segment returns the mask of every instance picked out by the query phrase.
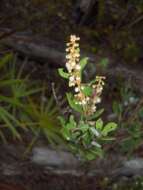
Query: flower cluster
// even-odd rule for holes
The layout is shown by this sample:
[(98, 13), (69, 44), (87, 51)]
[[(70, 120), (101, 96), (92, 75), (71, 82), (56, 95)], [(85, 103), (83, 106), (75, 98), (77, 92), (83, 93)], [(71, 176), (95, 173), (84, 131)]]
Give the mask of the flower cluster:
[(88, 110), (89, 114), (93, 114), (96, 110), (96, 104), (100, 103), (101, 101), (101, 95), (103, 90), (104, 82), (105, 77), (103, 76), (96, 76), (96, 78), (95, 82), (92, 86), (93, 92), (91, 97), (90, 98), (90, 102), (89, 106), (90, 105)]
[(79, 48), (79, 44), (76, 42), (81, 38), (74, 36), (76, 35), (71, 35), (70, 40), (69, 44), (68, 42), (67, 44), (66, 53), (67, 51), (66, 60), (67, 58), (66, 67), (70, 75), (69, 80), (69, 85), (70, 87), (73, 86), (79, 85), (81, 81), (80, 76), (80, 70), (79, 59), (80, 55)]
[[(76, 94), (75, 95), (76, 101), (77, 99), (77, 104), (83, 105), (85, 107), (85, 111), (87, 115), (92, 115), (96, 110), (96, 104), (100, 103), (101, 101), (101, 96), (103, 88), (104, 82), (105, 77), (103, 76), (97, 76), (95, 81), (94, 84), (90, 85), (86, 84), (82, 84), (81, 82), (81, 87), (79, 88), (79, 92)], [(92, 90), (92, 92), (90, 96), (84, 94), (83, 90), (87, 87), (88, 85)]]
[[(79, 46), (78, 42), (80, 38), (75, 36), (76, 35), (71, 35), (69, 44), (68, 42), (66, 52), (67, 52), (66, 59), (67, 59), (66, 66), (67, 69), (69, 74), (69, 87), (74, 87), (75, 93), (74, 98), (75, 96), (76, 103), (83, 106), (85, 114), (91, 115), (92, 114), (96, 111), (96, 104), (100, 103), (101, 99), (100, 97), (103, 89), (104, 81), (105, 77), (101, 76), (97, 76), (93, 84), (86, 84), (82, 83), (81, 78), (81, 74), (80, 57), (80, 53)], [(88, 86), (91, 90), (93, 92), (89, 95), (88, 95), (84, 93), (84, 89), (87, 88)]]

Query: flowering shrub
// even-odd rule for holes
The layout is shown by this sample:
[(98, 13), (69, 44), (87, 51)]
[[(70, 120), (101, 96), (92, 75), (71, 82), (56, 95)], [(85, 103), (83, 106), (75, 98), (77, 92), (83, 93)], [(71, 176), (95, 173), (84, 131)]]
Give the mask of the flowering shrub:
[(110, 122), (104, 126), (103, 122), (100, 116), (104, 110), (103, 109), (97, 110), (97, 104), (101, 102), (101, 96), (104, 84), (105, 76), (98, 76), (93, 80), (85, 84), (82, 80), (82, 74), (84, 69), (88, 62), (87, 58), (80, 59), (80, 51), (78, 42), (80, 38), (73, 35), (71, 35), (69, 44), (67, 42), (66, 57), (66, 67), (67, 71), (66, 73), (62, 67), (58, 70), (61, 77), (69, 80), (69, 87), (74, 87), (74, 93), (66, 93), (67, 99), (71, 108), (75, 111), (79, 113), (79, 117), (77, 117), (77, 113), (75, 116), (71, 114), (67, 122), (64, 117), (59, 117), (62, 125), (62, 129), (61, 131), (63, 136), (69, 143), (69, 145), (73, 152), (74, 152), (81, 157), (90, 160), (94, 159), (98, 156), (103, 156), (103, 143), (108, 140), (113, 140), (108, 136), (111, 131), (115, 130), (117, 126), (116, 123)]

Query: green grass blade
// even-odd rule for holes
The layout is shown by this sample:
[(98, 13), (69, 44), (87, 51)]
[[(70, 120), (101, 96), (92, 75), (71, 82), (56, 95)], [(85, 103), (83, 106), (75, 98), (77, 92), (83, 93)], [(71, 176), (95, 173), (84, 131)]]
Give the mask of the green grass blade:
[(17, 131), (13, 125), (10, 120), (11, 117), (12, 119), (12, 120), (16, 121), (16, 119), (14, 119), (13, 116), (8, 113), (5, 109), (1, 108), (0, 109), (0, 115), (1, 119), (5, 122), (7, 126), (11, 131), (14, 137), (16, 137), (21, 140), (21, 136), (20, 135)]

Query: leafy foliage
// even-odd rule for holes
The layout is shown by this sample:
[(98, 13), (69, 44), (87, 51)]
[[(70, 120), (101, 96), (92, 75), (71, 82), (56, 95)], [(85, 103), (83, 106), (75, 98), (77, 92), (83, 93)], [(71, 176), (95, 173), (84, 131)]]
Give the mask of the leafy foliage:
[(24, 106), (24, 110), (26, 114), (26, 121), (29, 128), (33, 131), (34, 135), (43, 134), (51, 144), (54, 144), (52, 145), (59, 143), (57, 144), (63, 143), (63, 141), (60, 134), (60, 127), (59, 122), (57, 119), (58, 113), (58, 109), (55, 104), (53, 99), (52, 96), (50, 98), (46, 98), (42, 93), (41, 99), (43, 97), (45, 100), (36, 101), (36, 103), (33, 99), (29, 98), (28, 99), (28, 104)]
[(118, 142), (120, 147), (123, 152), (128, 154), (129, 155), (139, 148), (142, 143), (142, 139), (143, 135), (142, 130), (142, 123), (143, 117), (142, 112), (143, 102), (142, 98), (140, 99), (132, 89), (130, 86), (130, 83), (126, 83), (121, 85), (123, 86), (119, 88), (120, 98), (120, 100), (117, 100), (113, 101), (112, 108), (113, 112), (115, 115), (117, 123), (118, 123), (119, 129), (120, 130), (124, 132), (123, 136)]
[[(34, 135), (33, 139), (32, 139), (31, 143), (32, 145), (42, 132), (48, 139), (50, 143), (58, 142), (62, 141), (60, 137), (59, 127), (59, 123), (56, 118), (57, 118), (58, 110), (56, 106), (54, 105), (54, 101), (52, 97), (47, 99), (44, 94), (46, 87), (37, 87), (34, 82), (30, 81), (30, 75), (25, 75), (23, 71), (24, 71), (24, 65), (21, 66), (20, 69), (17, 69), (16, 64), (16, 58), (11, 54), (6, 54), (0, 61), (1, 76), (0, 81), (0, 89), (1, 93), (0, 98), (0, 136), (4, 143), (6, 141), (6, 137), (4, 129), (7, 128), (11, 131), (13, 138), (18, 138), (16, 139), (22, 140), (21, 132), (20, 134), (19, 130), (20, 128), (26, 131), (32, 131)], [(37, 95), (41, 97), (40, 100)]]
[[(0, 104), (1, 104), (0, 108), (0, 112), (1, 134), (0, 132), (2, 140), (6, 141), (3, 131), (4, 127), (8, 128), (12, 133), (13, 137), (16, 138), (21, 139), (21, 137), (18, 131), (17, 132), (17, 127), (22, 125), (21, 124), (20, 121), (13, 115), (12, 110), (11, 110), (13, 106), (20, 106), (22, 105), (20, 101), (15, 98), (14, 99), (11, 95), (11, 89), (12, 85), (17, 85), (23, 82), (22, 80), (15, 78), (11, 78), (10, 76), (10, 72), (12, 71), (7, 70), (7, 66), (9, 62), (13, 60), (12, 54), (7, 54), (7, 55), (3, 57), (0, 61), (0, 67), (2, 75), (1, 74), (0, 85), (1, 94), (0, 97)], [(7, 96), (5, 95), (5, 91), (7, 91)]]

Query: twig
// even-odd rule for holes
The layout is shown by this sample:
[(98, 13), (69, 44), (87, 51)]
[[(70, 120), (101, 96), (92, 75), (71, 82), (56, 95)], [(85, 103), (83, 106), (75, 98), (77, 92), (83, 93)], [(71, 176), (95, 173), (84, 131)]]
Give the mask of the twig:
[(130, 124), (134, 122), (138, 115), (139, 110), (143, 104), (143, 98), (141, 98), (141, 99), (137, 105), (135, 109), (128, 120), (127, 123)]
[(0, 34), (0, 40), (1, 40), (10, 36), (11, 35), (12, 35), (17, 31), (13, 30), (6, 30), (8, 31), (4, 30), (6, 31), (2, 31), (2, 34)]
[(65, 112), (61, 106), (60, 101), (59, 103), (58, 96), (56, 94), (55, 88), (55, 84), (56, 83), (52, 82), (52, 92), (55, 100), (60, 112), (61, 112), (63, 116)]
[(136, 19), (131, 23), (128, 25), (128, 28), (130, 28), (134, 26), (136, 24), (142, 20), (143, 20), (143, 15), (142, 15)]

